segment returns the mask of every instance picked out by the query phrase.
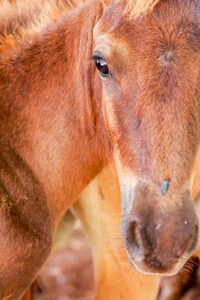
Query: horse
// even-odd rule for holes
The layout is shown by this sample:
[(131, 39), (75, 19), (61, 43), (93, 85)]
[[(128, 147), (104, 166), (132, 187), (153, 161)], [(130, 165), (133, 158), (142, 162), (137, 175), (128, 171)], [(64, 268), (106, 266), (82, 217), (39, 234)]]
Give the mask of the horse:
[(194, 252), (197, 246), (199, 225), (192, 198), (191, 188), (195, 171), (196, 158), (199, 145), (199, 76), (200, 65), (199, 32), (199, 0), (131, 1), (111, 1), (108, 5), (99, 0), (88, 0), (61, 17), (49, 23), (40, 30), (30, 31), (23, 38), (23, 31), (17, 28), (14, 39), (5, 33), (2, 40), (2, 50), (0, 56), (0, 127), (1, 133), (0, 146), (1, 232), (0, 299), (18, 299), (34, 279), (51, 250), (53, 237), (59, 221), (64, 213), (76, 200), (87, 185), (113, 160), (119, 182), (122, 207), (121, 228), (123, 240), (130, 262), (140, 272), (161, 276), (172, 276), (179, 271)]
[[(199, 116), (198, 96), (199, 70), (199, 3), (166, 1), (158, 3), (151, 12), (138, 20), (137, 16), (134, 11), (135, 5), (129, 12), (128, 21), (121, 12), (128, 10), (126, 3), (119, 3), (111, 2), (94, 30), (95, 49), (93, 58), (100, 73), (102, 80), (104, 110), (108, 131), (114, 146), (113, 153), (120, 185), (122, 202), (122, 212), (121, 229), (124, 242), (130, 260), (137, 269), (148, 274), (174, 275), (181, 268), (196, 248), (198, 237), (198, 220), (193, 205), (191, 193), (191, 185), (193, 177), (198, 146), (199, 134), (198, 124)], [(191, 65), (191, 61), (196, 61), (196, 69)]]

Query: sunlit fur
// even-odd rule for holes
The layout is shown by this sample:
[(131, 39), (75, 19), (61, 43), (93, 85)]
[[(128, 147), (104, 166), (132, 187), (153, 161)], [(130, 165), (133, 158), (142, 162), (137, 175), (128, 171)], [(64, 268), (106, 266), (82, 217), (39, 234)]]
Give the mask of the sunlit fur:
[(45, 0), (33, 1), (27, 0), (23, 1), (19, 0), (13, 1), (6, 0), (2, 0), (0, 4), (0, 53), (11, 48), (15, 48), (20, 42), (25, 41), (28, 43), (31, 43), (34, 36), (49, 25), (51, 25), (54, 23), (72, 9), (79, 5), (82, 1), (70, 0)]
[[(141, 17), (145, 15), (146, 14), (150, 13), (154, 7), (160, 0), (130, 0), (126, 1), (125, 9), (124, 10), (124, 14), (129, 14), (131, 19), (134, 18)], [(120, 0), (116, 0), (116, 2), (120, 2)]]

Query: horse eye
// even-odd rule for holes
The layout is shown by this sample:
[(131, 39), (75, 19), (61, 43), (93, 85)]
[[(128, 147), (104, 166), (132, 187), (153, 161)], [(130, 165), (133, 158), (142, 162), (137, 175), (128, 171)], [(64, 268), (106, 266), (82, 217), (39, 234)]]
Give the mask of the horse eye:
[(110, 75), (110, 71), (108, 67), (108, 64), (101, 58), (96, 58), (96, 66), (99, 71), (101, 75), (105, 77)]

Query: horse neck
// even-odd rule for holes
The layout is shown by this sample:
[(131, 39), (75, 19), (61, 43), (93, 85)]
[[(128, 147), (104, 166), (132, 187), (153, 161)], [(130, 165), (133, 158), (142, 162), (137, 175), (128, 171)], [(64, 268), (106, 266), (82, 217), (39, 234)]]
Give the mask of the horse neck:
[(2, 59), (0, 66), (0, 91), (4, 91), (1, 95), (1, 110), (2, 118), (0, 122), (0, 129), (3, 133), (4, 138), (20, 156), (27, 167), (34, 175), (47, 196), (49, 206), (53, 207), (52, 211), (57, 217), (70, 206), (83, 189), (102, 169), (108, 163), (106, 154), (108, 145), (102, 117), (101, 98), (101, 88), (100, 83), (95, 81), (95, 74), (93, 66), (89, 64), (93, 46), (92, 35), (93, 28), (103, 12), (103, 6), (100, 1), (89, 1), (73, 11), (57, 24), (32, 40), (28, 46), (20, 46), (12, 52), (15, 54), (4, 53), (5, 64)]

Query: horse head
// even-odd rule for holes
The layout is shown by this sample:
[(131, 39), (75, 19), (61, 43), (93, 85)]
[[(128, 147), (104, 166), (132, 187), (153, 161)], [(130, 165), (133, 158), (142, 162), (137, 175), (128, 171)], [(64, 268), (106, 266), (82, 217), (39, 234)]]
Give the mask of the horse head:
[(200, 4), (199, 0), (191, 1), (182, 1), (166, 0), (158, 3), (149, 11), (138, 16), (131, 17), (131, 11), (127, 12), (126, 4), (122, 2), (111, 2), (94, 30), (95, 49), (93, 58), (99, 71), (102, 82), (104, 115), (106, 125), (110, 139), (113, 145), (114, 157), (121, 191), (122, 207), (121, 229), (125, 246), (131, 263), (142, 272), (155, 274), (170, 275), (177, 273), (194, 251), (198, 241), (198, 219), (194, 208), (191, 191), (197, 153), (199, 145), (200, 117)]

